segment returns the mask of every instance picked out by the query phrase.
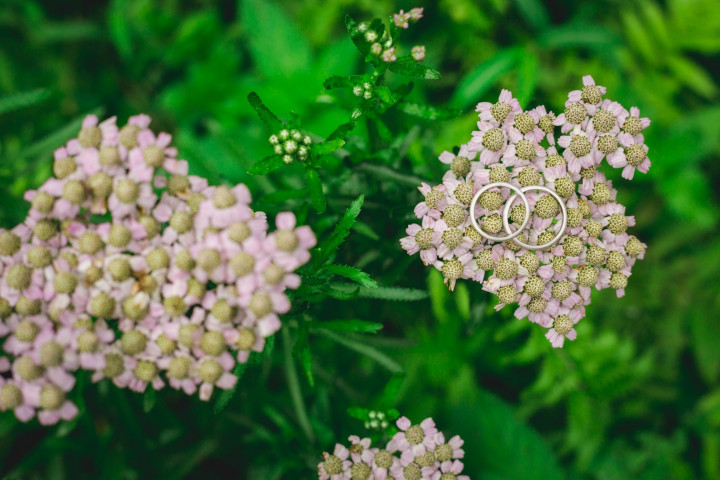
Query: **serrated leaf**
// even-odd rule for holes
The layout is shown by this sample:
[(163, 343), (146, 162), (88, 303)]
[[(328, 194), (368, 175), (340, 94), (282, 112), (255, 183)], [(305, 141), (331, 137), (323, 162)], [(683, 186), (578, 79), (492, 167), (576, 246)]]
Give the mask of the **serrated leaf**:
[(355, 267), (344, 265), (325, 265), (323, 269), (336, 275), (342, 276), (352, 280), (365, 287), (372, 288), (377, 288), (377, 282), (370, 277), (370, 275)]
[(348, 208), (328, 239), (320, 245), (318, 259), (315, 266), (323, 265), (345, 240), (349, 233), (355, 221), (361, 210), (364, 199), (364, 195), (360, 195)]
[(330, 321), (314, 322), (311, 326), (312, 330), (321, 329), (354, 333), (375, 333), (383, 328), (383, 324), (354, 319), (350, 319), (346, 320), (334, 320)]
[[(247, 361), (246, 363), (237, 363), (233, 370), (233, 373), (238, 379), (233, 387), (227, 390), (223, 390), (219, 395), (214, 407), (215, 414), (220, 413), (229, 403), (233, 396), (248, 365)], [(255, 356), (255, 352), (252, 352), (251, 357)]]
[(314, 168), (307, 168), (307, 184), (313, 206), (318, 213), (323, 213), (326, 209), (326, 201), (322, 183), (317, 172)]
[(276, 133), (285, 127), (284, 125), (274, 113), (268, 109), (262, 101), (257, 93), (251, 92), (248, 96), (248, 100), (255, 110), (259, 117), (272, 132)]
[(327, 140), (318, 144), (313, 145), (311, 148), (311, 154), (316, 157), (317, 157), (331, 153), (337, 150), (342, 147), (346, 143), (342, 138), (336, 138), (331, 140)]
[(413, 103), (403, 102), (397, 107), (404, 112), (413, 116), (429, 120), (444, 120), (456, 118), (462, 113), (461, 110), (450, 108), (436, 107), (428, 105)]
[(272, 155), (258, 161), (249, 168), (247, 172), (251, 174), (260, 175), (264, 175), (276, 170), (284, 165), (284, 163), (281, 156), (277, 155)]
[(416, 61), (410, 56), (399, 57), (395, 62), (388, 62), (387, 66), (390, 71), (403, 75), (414, 78), (426, 79), (427, 80), (440, 78), (440, 73)]
[(50, 97), (50, 92), (45, 89), (35, 89), (30, 91), (14, 93), (0, 97), (0, 115), (8, 113), (17, 110), (34, 106), (41, 103)]

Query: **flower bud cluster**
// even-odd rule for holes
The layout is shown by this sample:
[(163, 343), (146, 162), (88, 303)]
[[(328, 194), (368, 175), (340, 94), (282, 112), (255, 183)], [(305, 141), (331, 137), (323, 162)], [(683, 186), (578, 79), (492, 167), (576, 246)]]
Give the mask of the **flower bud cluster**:
[(373, 97), (373, 87), (372, 83), (368, 82), (364, 82), (364, 83), (353, 86), (353, 95), (365, 98), (367, 101)]
[(383, 448), (372, 447), (370, 438), (360, 438), (354, 435), (349, 437), (350, 447), (337, 444), (332, 454), (324, 453), (322, 462), (318, 464), (319, 480), (335, 480), (339, 479), (358, 480), (387, 480), (392, 479), (419, 480), (423, 479), (438, 480), (470, 480), (470, 476), (462, 475), (464, 466), (461, 460), (464, 456), (463, 441), (457, 434), (446, 442), (444, 434), (438, 431), (433, 420), (429, 418), (416, 425), (412, 424), (408, 418), (402, 417), (396, 422), (399, 430)]
[(292, 164), (296, 159), (302, 162), (307, 160), (311, 150), (312, 140), (308, 135), (304, 135), (298, 130), (294, 129), (290, 130), (284, 129), (276, 134), (271, 135), (268, 141), (273, 147), (275, 154), (282, 156), (284, 164)]
[[(439, 160), (450, 167), (441, 184), (433, 187), (424, 183), (419, 189), (426, 198), (416, 206), (415, 213), (421, 222), (409, 226), (400, 244), (410, 254), (419, 253), (423, 262), (441, 271), (451, 291), (458, 279), (467, 278), (483, 284), (483, 289), (497, 295), (499, 302), (497, 309), (514, 303), (516, 318), (526, 318), (548, 329), (546, 336), (554, 347), (561, 347), (566, 339), (576, 339), (575, 324), (585, 316), (585, 306), (591, 302), (591, 287), (615, 289), (618, 297), (623, 296), (634, 263), (643, 257), (647, 246), (627, 231), (636, 221), (617, 200), (617, 191), (599, 168), (605, 164), (622, 169), (622, 177), (631, 181), (636, 170), (646, 174), (650, 166), (642, 131), (650, 125), (649, 119), (640, 117), (637, 106), (628, 110), (620, 104), (604, 97), (607, 90), (585, 75), (582, 89), (570, 92), (563, 113), (557, 116), (542, 105), (525, 112), (509, 91), (503, 90), (496, 103), (484, 102), (477, 105), (480, 121), (469, 142), (461, 146), (458, 153), (442, 152)], [(500, 243), (490, 242), (473, 227), (468, 208), (475, 194), (484, 186), (496, 182), (508, 183), (520, 188), (536, 185), (548, 187), (563, 199), (567, 212), (567, 226), (557, 242), (543, 250), (527, 249), (513, 239)], [(554, 196), (530, 189), (526, 194), (531, 211), (529, 222), (516, 239), (528, 245), (544, 245), (556, 236), (563, 213)], [(513, 190), (502, 188), (491, 188), (479, 197), (475, 211), (482, 231), (493, 236), (504, 236), (502, 215)], [(510, 206), (509, 221), (516, 231), (526, 218), (525, 206), (517, 197)], [(558, 126), (561, 136), (555, 141)]]
[[(397, 61), (396, 48), (396, 42), (397, 38), (392, 38), (386, 31), (380, 37), (377, 32), (371, 29), (369, 23), (361, 23), (358, 28), (363, 35), (363, 39), (370, 45), (370, 54), (381, 59), (384, 62), (389, 63)], [(403, 10), (393, 14), (392, 19), (394, 26), (399, 29), (408, 29), (410, 23), (415, 23), (423, 17), (424, 7), (416, 7), (407, 12)], [(425, 57), (425, 46), (413, 46), (411, 53), (412, 58), (418, 61), (422, 61)]]
[(36, 190), (25, 192), (31, 208), (24, 223), (0, 233), (0, 410), (11, 410), (24, 422), (36, 416), (43, 425), (75, 417), (78, 408), (67, 398), (75, 383), (76, 370), (90, 371), (95, 382), (107, 377), (118, 387), (143, 392), (149, 385), (158, 390), (167, 385), (207, 401), (215, 388), (230, 389), (238, 378), (231, 373), (236, 363), (246, 362), (251, 351), (262, 352), (266, 339), (281, 327), (279, 316), (291, 308), (284, 290), (299, 287), (300, 279), (293, 271), (308, 261), (315, 238), (308, 226), (296, 227), (293, 213), (278, 213), (275, 232), (269, 233), (266, 215), (250, 208), (251, 194), (244, 185), (214, 187), (201, 177), (188, 175), (188, 163), (178, 159), (169, 134), (151, 132), (149, 116), (139, 114), (119, 129), (114, 117), (99, 123), (95, 116), (87, 116), (77, 137), (55, 152), (54, 175)]

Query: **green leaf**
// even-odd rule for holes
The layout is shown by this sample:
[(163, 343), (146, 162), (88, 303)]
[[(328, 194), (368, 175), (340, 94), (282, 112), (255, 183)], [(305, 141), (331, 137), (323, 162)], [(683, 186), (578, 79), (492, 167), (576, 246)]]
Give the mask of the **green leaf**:
[(370, 410), (366, 408), (358, 407), (350, 407), (347, 411), (348, 415), (351, 417), (361, 421), (366, 421), (369, 417)]
[(351, 75), (349, 76), (332, 76), (328, 78), (324, 81), (323, 85), (326, 90), (337, 88), (351, 88), (359, 84), (363, 83), (364, 80), (362, 76), (358, 75)]
[(541, 30), (545, 28), (550, 22), (548, 13), (543, 3), (539, 0), (515, 0), (518, 9), (527, 22), (532, 25), (536, 29)]
[(337, 150), (342, 147), (345, 143), (344, 139), (338, 138), (334, 138), (336, 139), (328, 140), (311, 146), (311, 154), (315, 157), (317, 157), (331, 153)]
[(288, 388), (297, 420), (302, 430), (306, 437), (311, 443), (314, 442), (315, 436), (309, 419), (304, 401), (300, 384), (297, 374), (293, 357), (290, 345), (290, 335), (288, 327), (281, 329), (282, 334), (285, 372)]
[(666, 58), (668, 66), (672, 71), (677, 79), (700, 95), (709, 98), (713, 97), (717, 92), (717, 88), (711, 76), (701, 67), (688, 58), (680, 55), (671, 55)]
[(402, 366), (389, 356), (364, 342), (326, 330), (319, 330), (318, 333), (342, 345), (374, 360), (393, 373), (403, 371)]
[(296, 190), (280, 190), (263, 196), (258, 199), (258, 203), (263, 204), (273, 204), (282, 203), (289, 200), (294, 200), (306, 197), (308, 193), (305, 189), (298, 189)]
[(406, 377), (405, 372), (395, 372), (385, 387), (378, 403), (379, 409), (387, 410), (395, 405)]
[(308, 344), (306, 343), (299, 353), (299, 358), (310, 387), (314, 387), (315, 383), (312, 365), (312, 354)]
[(349, 233), (355, 221), (361, 210), (364, 199), (364, 195), (360, 195), (348, 208), (328, 239), (320, 245), (318, 258), (316, 266), (323, 265), (345, 240)]
[(518, 58), (518, 48), (511, 48), (501, 51), (493, 57), (483, 62), (477, 67), (464, 76), (460, 81), (450, 101), (452, 107), (463, 109), (480, 101), (485, 93), (492, 87), (501, 76), (508, 72), (516, 65)]
[(510, 480), (525, 480), (531, 478), (540, 478), (544, 480), (562, 480), (564, 476), (552, 452), (538, 434), (517, 419), (510, 407), (501, 400), (487, 392), (476, 390), (475, 395), (471, 398), (447, 407), (447, 430), (461, 436), (465, 442), (464, 449), (474, 454), (465, 458), (466, 471), (483, 472), (483, 478)]
[(385, 103), (391, 105), (395, 103), (395, 100), (389, 88), (381, 85), (382, 86), (375, 86), (373, 91), (375, 95), (379, 98)]
[(276, 170), (284, 165), (284, 163), (281, 156), (277, 155), (272, 155), (258, 161), (254, 164), (248, 169), (248, 173), (258, 175), (264, 175)]
[(377, 282), (370, 277), (367, 273), (355, 267), (344, 265), (325, 265), (323, 269), (334, 274), (345, 277), (352, 280), (365, 287), (372, 288), (377, 288)]
[(419, 177), (402, 173), (400, 173), (396, 170), (383, 165), (378, 165), (370, 163), (364, 163), (358, 166), (358, 170), (364, 171), (382, 180), (387, 180), (401, 185), (405, 185), (414, 188), (422, 184), (425, 180)]
[(326, 201), (322, 183), (317, 172), (314, 168), (307, 168), (307, 184), (313, 206), (318, 213), (323, 213), (326, 209)]
[(155, 406), (157, 401), (157, 394), (155, 389), (150, 385), (145, 392), (143, 398), (143, 409), (145, 413), (149, 413)]
[(273, 2), (269, 0), (240, 0), (241, 25), (244, 33), (243, 37), (248, 42), (255, 65), (262, 74), (273, 77), (280, 77), (286, 79), (294, 74), (306, 71), (311, 63), (311, 49), (298, 27), (292, 23), (285, 8), (280, 8)]
[(109, 33), (115, 46), (121, 57), (126, 58), (131, 57), (133, 50), (133, 44), (132, 39), (131, 24), (128, 20), (127, 13), (130, 9), (129, 0), (112, 0), (107, 16)]
[(357, 295), (364, 298), (370, 298), (397, 301), (414, 301), (428, 299), (428, 293), (423, 290), (397, 287), (381, 287), (369, 289), (371, 288), (361, 287)]
[(371, 239), (371, 240), (378, 241), (382, 239), (378, 234), (374, 232), (370, 226), (363, 222), (356, 220), (354, 227), (353, 225), (353, 230)]
[(0, 97), (0, 115), (8, 113), (17, 110), (30, 107), (41, 103), (50, 97), (50, 92), (45, 89), (36, 89), (33, 90), (11, 94)]
[(452, 108), (435, 107), (430, 105), (403, 102), (398, 105), (403, 112), (413, 116), (429, 120), (443, 120), (452, 119), (457, 117), (463, 112), (460, 110)]
[[(221, 412), (228, 405), (234, 394), (247, 367), (248, 363), (237, 363), (233, 370), (233, 373), (238, 379), (233, 387), (227, 390), (222, 390), (214, 406), (214, 413), (217, 414)], [(250, 357), (256, 356), (254, 352), (253, 352)]]
[(284, 128), (284, 124), (279, 120), (277, 116), (266, 107), (257, 93), (251, 92), (248, 96), (248, 100), (255, 110), (262, 121), (274, 134)]
[(347, 320), (338, 320), (315, 322), (310, 325), (313, 330), (320, 329), (356, 333), (375, 333), (383, 328), (383, 324), (354, 319), (349, 319)]
[(309, 344), (308, 333), (308, 329), (306, 323), (300, 323), (298, 338), (293, 348), (293, 352), (299, 359), (309, 385), (314, 388), (315, 383), (312, 364), (312, 355)]
[(347, 284), (339, 284), (335, 283), (327, 286), (326, 294), (331, 297), (340, 300), (351, 300), (358, 297), (360, 286), (353, 284), (345, 283)]
[(593, 23), (573, 23), (559, 26), (555, 28), (546, 30), (543, 34), (538, 37), (538, 44), (542, 47), (550, 49), (566, 49), (572, 47), (582, 47), (604, 52), (608, 51), (609, 47), (623, 43), (620, 37), (608, 27), (601, 24)]
[(399, 74), (414, 78), (427, 79), (427, 80), (440, 78), (440, 73), (416, 61), (410, 56), (399, 57), (395, 62), (388, 62), (387, 66), (389, 70)]
[(537, 86), (539, 71), (539, 61), (535, 53), (525, 50), (519, 59), (517, 81), (517, 87), (514, 93), (521, 106), (526, 106), (532, 98)]
[(355, 127), (357, 122), (353, 119), (352, 121), (342, 124), (336, 128), (326, 140), (326, 141), (345, 138), (353, 131)]

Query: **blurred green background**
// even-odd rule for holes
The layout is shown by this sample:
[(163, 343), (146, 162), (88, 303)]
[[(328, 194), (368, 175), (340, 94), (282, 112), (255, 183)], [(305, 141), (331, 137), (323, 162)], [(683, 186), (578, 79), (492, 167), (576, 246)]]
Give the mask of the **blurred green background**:
[[(466, 472), (474, 479), (720, 479), (720, 102), (720, 4), (715, 0), (620, 1), (446, 0), (425, 3), (425, 17), (408, 31), (405, 54), (414, 43), (427, 45), (427, 64), (443, 74), (439, 80), (418, 83), (410, 96), (416, 101), (462, 109), (466, 113), (451, 121), (429, 121), (390, 111), (387, 123), (402, 145), (396, 158), (366, 153), (363, 126), (354, 132), (357, 157), (335, 158), (322, 170), (329, 210), (320, 216), (309, 208), (301, 166), (293, 165), (261, 178), (244, 173), (253, 162), (270, 154), (266, 131), (245, 98), (254, 89), (281, 118), (297, 111), (305, 130), (324, 138), (350, 115), (352, 94), (322, 90), (327, 76), (364, 72), (364, 67), (343, 26), (346, 12), (363, 21), (417, 5), (378, 0), (211, 1), (150, 0), (78, 1), (1, 0), (0, 13), (0, 225), (10, 227), (22, 220), (27, 210), (21, 194), (49, 177), (53, 150), (77, 133), (82, 116), (90, 112), (121, 118), (143, 111), (153, 116), (154, 126), (170, 132), (192, 171), (216, 182), (247, 183), (260, 210), (294, 210), (323, 238), (357, 194), (367, 195), (359, 221), (334, 262), (360, 266), (383, 285), (427, 290), (419, 301), (401, 302), (366, 297), (310, 303), (302, 314), (318, 322), (354, 318), (384, 323), (382, 332), (365, 336), (310, 336), (316, 384), (295, 373), (289, 349), (276, 348), (268, 358), (248, 369), (228, 407), (217, 415), (211, 405), (164, 390), (151, 410), (143, 397), (103, 385), (83, 389), (83, 414), (76, 421), (48, 429), (18, 423), (11, 414), (0, 414), (0, 477), (10, 479), (163, 478), (311, 479), (321, 453), (353, 433), (363, 434), (362, 423), (347, 416), (347, 408), (382, 406), (387, 382), (397, 370), (406, 372), (395, 406), (416, 422), (433, 415), (442, 430), (466, 438)], [(539, 327), (512, 319), (509, 312), (494, 313), (479, 285), (465, 281), (450, 295), (440, 277), (403, 252), (398, 243), (420, 197), (415, 187), (422, 180), (439, 183), (444, 167), (435, 158), (442, 151), (467, 140), (475, 122), (474, 103), (496, 99), (500, 88), (512, 89), (525, 108), (543, 103), (560, 112), (567, 92), (580, 87), (582, 74), (590, 74), (625, 106), (637, 105), (653, 121), (646, 138), (653, 164), (649, 174), (619, 184), (619, 198), (637, 218), (635, 234), (650, 246), (645, 260), (636, 265), (625, 298), (617, 299), (612, 291), (596, 292), (577, 340), (553, 351)], [(299, 381), (303, 407), (293, 403), (286, 381)], [(273, 192), (300, 191), (295, 199)]]

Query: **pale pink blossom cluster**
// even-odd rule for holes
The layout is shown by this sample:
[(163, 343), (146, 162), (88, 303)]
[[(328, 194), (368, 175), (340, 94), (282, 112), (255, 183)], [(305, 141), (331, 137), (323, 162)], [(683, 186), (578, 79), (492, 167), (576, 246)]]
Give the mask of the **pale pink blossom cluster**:
[[(582, 89), (570, 92), (563, 113), (556, 116), (542, 105), (526, 112), (508, 90), (503, 90), (496, 103), (484, 102), (477, 105), (480, 120), (468, 143), (461, 146), (457, 154), (443, 152), (438, 158), (450, 167), (439, 186), (422, 185), (419, 189), (425, 198), (414, 209), (419, 222), (408, 227), (401, 246), (411, 255), (419, 253), (422, 261), (442, 272), (446, 283), (452, 291), (457, 280), (463, 278), (482, 283), (485, 290), (497, 295), (499, 301), (496, 310), (513, 303), (517, 319), (526, 318), (548, 329), (546, 335), (554, 347), (562, 347), (566, 338), (573, 341), (576, 337), (575, 324), (585, 316), (585, 306), (591, 302), (591, 289), (614, 288), (619, 298), (623, 295), (635, 261), (643, 258), (647, 246), (626, 231), (636, 221), (617, 200), (617, 190), (599, 169), (605, 162), (613, 167), (622, 169), (622, 177), (631, 180), (636, 170), (646, 174), (650, 165), (642, 131), (650, 125), (649, 119), (641, 117), (637, 106), (628, 110), (618, 103), (603, 97), (607, 90), (585, 75)], [(548, 187), (562, 198), (567, 208), (567, 225), (559, 240), (550, 247), (542, 250), (527, 249), (513, 240), (497, 243), (486, 240), (472, 225), (468, 207), (475, 195), (484, 185), (504, 181), (519, 188), (537, 185)], [(558, 234), (562, 212), (556, 198), (540, 190), (526, 192), (531, 212), (529, 222), (517, 239), (528, 245), (540, 245), (551, 241)], [(513, 191), (504, 188), (491, 188), (479, 197), (475, 211), (479, 225), (485, 233), (497, 237), (504, 236), (502, 214)], [(510, 206), (509, 221), (516, 231), (525, 219), (525, 207), (517, 197)]]
[(238, 378), (231, 372), (237, 362), (246, 362), (251, 351), (262, 352), (266, 339), (281, 327), (279, 316), (291, 308), (284, 290), (298, 288), (301, 279), (293, 271), (308, 261), (316, 239), (308, 226), (297, 227), (293, 213), (278, 213), (275, 232), (269, 233), (266, 214), (252, 210), (250, 193), (244, 185), (214, 187), (202, 178), (188, 174), (188, 162), (178, 159), (169, 134), (150, 131), (150, 117), (138, 114), (120, 129), (114, 117), (99, 123), (95, 116), (86, 117), (78, 136), (56, 151), (52, 178), (24, 196), (32, 205), (25, 222), (10, 230), (0, 230), (0, 410), (11, 410), (24, 422), (36, 416), (42, 425), (70, 419), (79, 411), (67, 395), (75, 385), (74, 371), (89, 370), (95, 382), (108, 377), (116, 386), (142, 392), (150, 385), (158, 390), (167, 385), (208, 401), (214, 388), (231, 389)]
[(349, 448), (337, 443), (332, 454), (324, 453), (322, 462), (318, 464), (319, 480), (422, 480), (469, 480), (470, 476), (462, 475), (464, 465), (461, 460), (464, 456), (463, 440), (457, 435), (447, 440), (443, 433), (438, 431), (433, 420), (429, 418), (414, 426), (408, 418), (404, 417), (397, 420), (398, 431), (383, 448), (373, 448), (369, 438), (360, 438), (354, 435), (349, 437), (350, 444)]
[[(391, 63), (397, 61), (397, 54), (396, 50), (397, 42), (397, 36), (394, 38), (386, 31), (380, 35), (375, 31), (370, 28), (370, 23), (364, 22), (359, 25), (359, 31), (362, 33), (364, 40), (370, 44), (370, 53), (374, 56), (379, 57), (384, 63)], [(417, 7), (406, 12), (402, 10), (392, 15), (392, 19), (394, 26), (398, 29), (408, 29), (410, 23), (415, 23), (423, 17), (424, 7)], [(419, 62), (425, 58), (425, 46), (420, 45), (412, 47), (410, 57)]]

